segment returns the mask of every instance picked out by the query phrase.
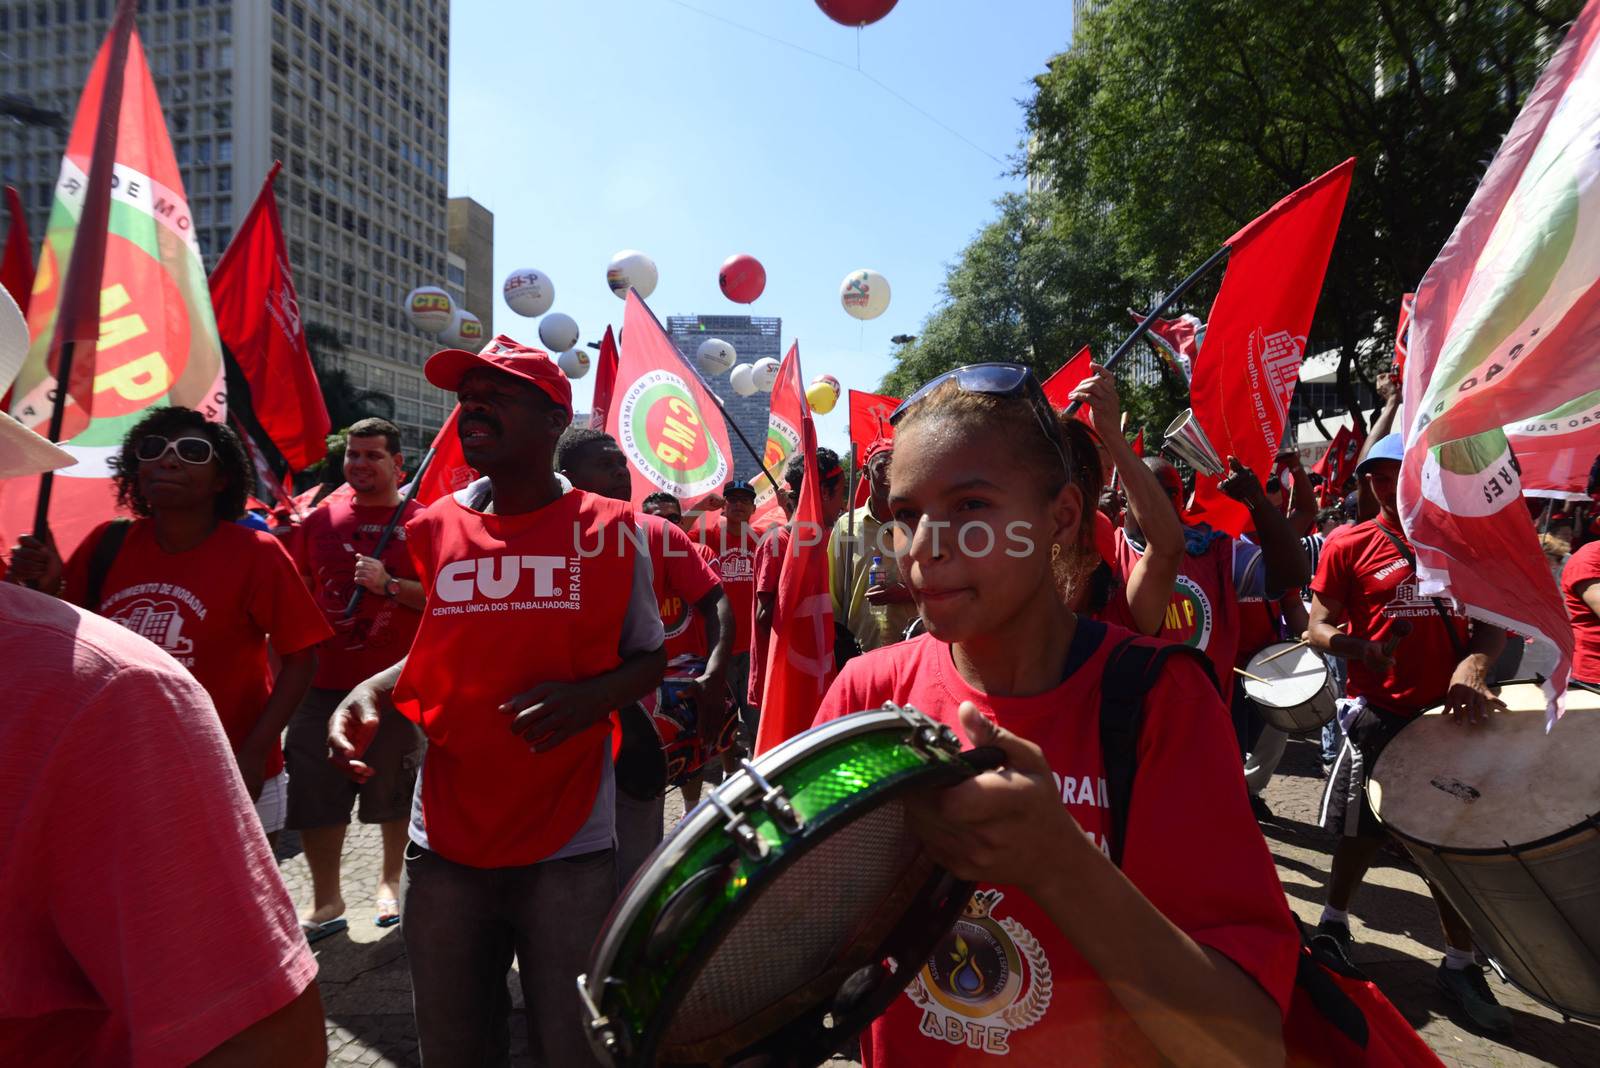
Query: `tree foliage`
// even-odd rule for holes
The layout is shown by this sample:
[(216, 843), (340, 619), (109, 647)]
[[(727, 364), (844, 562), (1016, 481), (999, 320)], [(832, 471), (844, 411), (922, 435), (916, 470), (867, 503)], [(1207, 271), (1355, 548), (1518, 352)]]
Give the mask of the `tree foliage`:
[(395, 400), (384, 392), (356, 387), (346, 371), (333, 365), (333, 358), (343, 353), (344, 347), (337, 330), (320, 323), (307, 323), (305, 327), (307, 342), (315, 372), (332, 427), (338, 432), (363, 418), (376, 417), (393, 420), (395, 415)]
[[(884, 388), (906, 389), (949, 367), (981, 359), (1016, 358), (1047, 374), (1085, 342), (1107, 352), (1128, 329), (1126, 306), (1145, 307), (1271, 203), (1349, 156), (1357, 157), (1357, 171), (1307, 349), (1339, 352), (1339, 384), (1353, 409), (1355, 379), (1369, 380), (1387, 358), (1401, 292), (1413, 290), (1458, 219), (1492, 155), (1582, 0), (1344, 0), (1104, 0), (1084, 15), (1071, 49), (1052, 59), (1025, 105), (1029, 152), (1020, 167), (1044, 193), (1002, 198), (998, 213), (950, 267), (942, 298), (913, 344), (902, 347)], [(1221, 272), (1175, 308), (1205, 317)]]

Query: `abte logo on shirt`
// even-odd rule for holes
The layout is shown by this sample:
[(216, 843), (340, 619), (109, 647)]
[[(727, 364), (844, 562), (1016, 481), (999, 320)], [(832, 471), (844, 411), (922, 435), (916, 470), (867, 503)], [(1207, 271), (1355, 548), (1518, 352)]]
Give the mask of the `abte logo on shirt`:
[(453, 561), (440, 568), (434, 584), (434, 595), (446, 604), (431, 608), (434, 615), (541, 608), (577, 609), (581, 602), (581, 565), (579, 560), (560, 556), (512, 554)]

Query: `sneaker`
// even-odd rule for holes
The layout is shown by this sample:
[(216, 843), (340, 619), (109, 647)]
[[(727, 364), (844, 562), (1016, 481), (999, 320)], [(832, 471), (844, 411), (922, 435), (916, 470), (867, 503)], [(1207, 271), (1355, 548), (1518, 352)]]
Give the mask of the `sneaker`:
[(1319, 923), (1312, 933), (1312, 942), (1324, 941), (1342, 958), (1348, 962), (1350, 949), (1353, 944), (1353, 938), (1348, 924), (1337, 920), (1325, 919)]
[(1250, 794), (1249, 798), (1252, 811), (1258, 822), (1270, 822), (1274, 821), (1274, 815), (1268, 803), (1257, 794)]
[(1461, 1010), (1469, 1022), (1479, 1030), (1502, 1036), (1512, 1032), (1512, 1019), (1509, 1011), (1497, 1002), (1488, 985), (1483, 969), (1475, 965), (1455, 970), (1441, 961), (1437, 974), (1437, 985), (1447, 1001)]

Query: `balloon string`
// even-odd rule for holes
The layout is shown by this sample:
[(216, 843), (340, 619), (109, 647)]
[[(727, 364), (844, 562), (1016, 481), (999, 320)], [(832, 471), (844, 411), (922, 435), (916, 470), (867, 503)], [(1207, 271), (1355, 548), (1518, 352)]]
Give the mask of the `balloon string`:
[(856, 71), (861, 72), (861, 47), (862, 27), (858, 25), (856, 37)]

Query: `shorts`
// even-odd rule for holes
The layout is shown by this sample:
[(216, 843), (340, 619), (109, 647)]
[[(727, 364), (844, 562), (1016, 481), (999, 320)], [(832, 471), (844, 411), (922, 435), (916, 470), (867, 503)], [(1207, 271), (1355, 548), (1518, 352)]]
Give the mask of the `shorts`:
[(287, 808), (287, 826), (297, 830), (348, 824), (358, 799), (360, 822), (369, 824), (409, 820), (416, 778), (426, 744), (418, 727), (390, 707), (382, 713), (376, 736), (361, 760), (375, 771), (368, 781), (359, 784), (329, 760), (327, 722), (348, 691), (312, 687), (289, 722), (284, 747), (285, 761), (290, 773)]
[(1346, 725), (1346, 734), (1325, 786), (1320, 822), (1324, 829), (1342, 836), (1381, 840), (1389, 835), (1368, 802), (1366, 785), (1379, 756), (1393, 738), (1414, 718), (1388, 712), (1365, 703)]
[(288, 777), (286, 771), (280, 771), (277, 775), (264, 781), (260, 794), (254, 804), (256, 813), (265, 833), (271, 834), (284, 829), (286, 817), (286, 800)]

